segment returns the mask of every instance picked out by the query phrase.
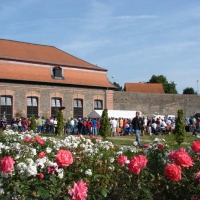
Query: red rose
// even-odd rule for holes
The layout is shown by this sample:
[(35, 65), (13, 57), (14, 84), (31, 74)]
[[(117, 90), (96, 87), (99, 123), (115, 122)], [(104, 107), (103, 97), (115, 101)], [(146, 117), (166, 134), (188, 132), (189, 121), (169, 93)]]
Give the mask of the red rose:
[(26, 137), (24, 141), (25, 142), (30, 142), (30, 138), (28, 137)]
[(90, 135), (90, 139), (93, 139), (94, 137), (94, 135)]
[(138, 161), (141, 168), (145, 168), (148, 161), (145, 156), (141, 155), (138, 155), (140, 156), (136, 156), (138, 157)]
[(60, 166), (68, 166), (73, 163), (73, 159), (72, 154), (70, 151), (66, 150), (59, 150), (56, 156), (56, 161), (59, 167)]
[(164, 145), (160, 144), (158, 144), (158, 149), (163, 150), (164, 149)]
[(140, 167), (140, 163), (139, 165), (138, 160), (136, 156), (135, 156), (133, 157), (132, 157), (129, 164), (128, 163), (128, 168), (129, 172), (133, 173), (134, 174), (139, 174), (141, 169)]
[(36, 136), (36, 140), (39, 144), (44, 145), (45, 143), (43, 139), (39, 136)]
[(7, 156), (9, 157), (4, 157), (0, 162), (0, 170), (4, 172), (4, 173), (8, 173), (12, 170), (14, 169), (14, 165), (15, 161), (11, 158), (13, 157)]
[(46, 152), (40, 152), (38, 155), (39, 158), (44, 158), (42, 157), (46, 156)]
[(170, 156), (170, 159), (174, 160), (175, 163), (181, 165), (183, 167), (189, 168), (190, 167), (194, 165), (194, 164), (191, 157), (189, 155), (185, 150), (186, 149), (182, 148), (177, 151), (170, 153), (169, 158)]
[(119, 159), (117, 160), (120, 165), (124, 165), (125, 164), (127, 160), (127, 156), (121, 155), (117, 158)]
[(192, 143), (192, 147), (193, 151), (197, 153), (200, 152), (200, 141), (196, 141)]
[(145, 149), (147, 149), (149, 146), (149, 144), (144, 144), (143, 147)]
[(165, 167), (165, 171), (164, 172), (166, 177), (172, 181), (180, 181), (181, 179), (181, 167), (175, 164), (169, 164)]
[(44, 177), (44, 176), (41, 172), (39, 175), (40, 180), (41, 179), (45, 178)]
[(135, 156), (131, 158), (129, 165), (128, 163), (128, 168), (129, 172), (131, 172), (135, 174), (139, 174), (141, 169), (146, 167), (146, 164), (148, 161), (145, 156), (141, 155), (137, 156)]

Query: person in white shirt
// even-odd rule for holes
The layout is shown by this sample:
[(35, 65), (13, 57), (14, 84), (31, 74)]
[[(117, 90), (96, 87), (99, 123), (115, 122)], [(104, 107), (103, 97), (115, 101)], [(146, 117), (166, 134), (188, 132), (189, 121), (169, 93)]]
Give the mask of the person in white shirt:
[(113, 137), (116, 136), (116, 132), (118, 132), (116, 130), (118, 123), (116, 119), (112, 119), (111, 123), (112, 127), (111, 137), (112, 135)]
[(71, 118), (70, 125), (71, 133), (74, 134), (74, 130), (75, 128), (74, 125), (75, 127), (75, 122), (73, 118)]

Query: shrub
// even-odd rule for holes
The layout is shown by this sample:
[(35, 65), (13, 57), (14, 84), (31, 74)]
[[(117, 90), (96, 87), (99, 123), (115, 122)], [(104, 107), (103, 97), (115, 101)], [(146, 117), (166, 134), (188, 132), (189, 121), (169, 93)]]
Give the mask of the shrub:
[(177, 114), (177, 118), (175, 120), (175, 131), (174, 129), (175, 139), (176, 141), (179, 145), (184, 141), (186, 132), (185, 129), (184, 111), (181, 109), (182, 110), (178, 110)]
[(35, 117), (32, 113), (31, 118), (30, 129), (34, 132), (36, 132), (36, 122)]
[(106, 109), (104, 109), (101, 117), (101, 120), (100, 125), (101, 123), (100, 130), (100, 134), (104, 139), (109, 136), (110, 136), (110, 124), (108, 116), (108, 110)]
[(61, 134), (62, 136), (64, 127), (63, 118), (63, 114), (62, 110), (59, 110), (57, 114), (57, 131), (60, 136)]

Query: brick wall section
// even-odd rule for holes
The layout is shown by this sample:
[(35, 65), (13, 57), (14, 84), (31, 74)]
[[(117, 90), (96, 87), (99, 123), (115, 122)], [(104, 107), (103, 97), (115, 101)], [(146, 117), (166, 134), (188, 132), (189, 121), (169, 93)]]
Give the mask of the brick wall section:
[(108, 110), (113, 110), (113, 96), (114, 92), (111, 90), (106, 90), (107, 101), (106, 104)]
[(165, 115), (172, 114), (177, 115), (177, 110), (180, 109), (184, 109), (185, 115), (186, 116), (190, 116), (195, 114), (196, 113), (200, 113), (200, 96), (198, 95), (191, 95), (169, 94), (164, 94), (142, 93), (138, 93), (119, 91), (114, 91), (114, 100), (113, 98), (114, 105), (114, 109), (117, 110), (138, 110), (142, 112), (142, 113), (151, 114), (157, 114)]
[[(15, 83), (15, 84), (10, 83), (6, 83), (0, 82), (0, 95), (5, 95), (7, 90), (7, 96), (8, 92), (12, 92), (13, 100), (13, 116), (18, 112), (22, 112), (24, 117), (26, 114), (26, 107), (27, 103), (25, 98), (30, 95), (39, 97), (39, 116), (50, 116), (51, 112), (50, 107), (51, 109), (51, 97), (62, 97), (62, 104), (65, 108), (64, 113), (65, 118), (69, 117), (73, 117), (73, 98), (82, 98), (84, 107), (83, 108), (83, 114), (85, 118), (94, 108), (94, 102), (93, 102), (96, 97), (100, 97), (104, 102), (106, 95), (105, 90), (101, 89), (80, 88), (76, 88), (64, 86), (56, 86), (24, 84)], [(111, 96), (114, 93), (108, 92), (108, 99), (109, 97), (108, 104), (109, 106), (113, 105)]]

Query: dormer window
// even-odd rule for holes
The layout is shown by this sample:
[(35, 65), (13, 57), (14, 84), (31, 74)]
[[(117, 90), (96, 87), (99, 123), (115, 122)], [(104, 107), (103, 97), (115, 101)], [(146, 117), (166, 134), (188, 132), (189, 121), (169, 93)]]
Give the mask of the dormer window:
[(52, 78), (57, 79), (64, 79), (62, 69), (61, 67), (54, 67), (52, 70)]

